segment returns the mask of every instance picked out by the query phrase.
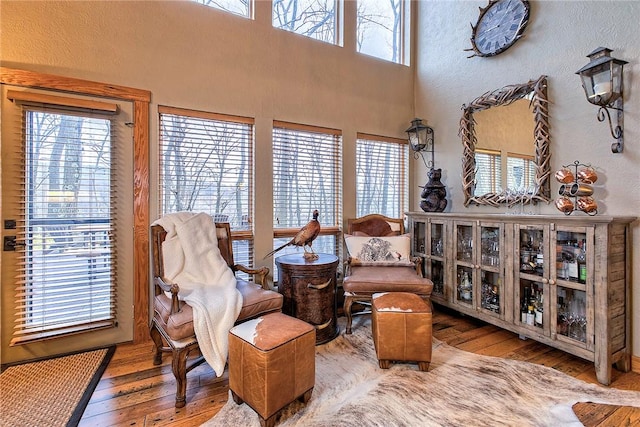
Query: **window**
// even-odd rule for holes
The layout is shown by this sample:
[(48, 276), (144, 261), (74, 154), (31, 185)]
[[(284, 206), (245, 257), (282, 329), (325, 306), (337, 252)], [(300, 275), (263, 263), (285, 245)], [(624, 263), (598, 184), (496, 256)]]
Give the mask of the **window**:
[(253, 17), (252, 16), (251, 8), (252, 8), (252, 0), (191, 0), (198, 3), (217, 9), (232, 13), (249, 18)]
[(476, 174), (475, 181), (475, 188), (474, 195), (483, 195), (487, 193), (500, 193), (502, 190), (501, 176), (502, 178), (501, 155), (500, 151), (486, 149), (476, 148), (475, 151)]
[(22, 109), (23, 131), (23, 153), (22, 157), (23, 183), (23, 220), (18, 222), (18, 252), (21, 259), (18, 276), (17, 319), (12, 345), (24, 343), (77, 332), (115, 326), (116, 320), (116, 268), (115, 235), (118, 200), (117, 186), (113, 180), (116, 163), (115, 127), (109, 115), (97, 113), (92, 114), (46, 107), (38, 102), (39, 106), (25, 104)]
[(253, 119), (186, 110), (160, 106), (160, 144), (159, 215), (182, 211), (207, 212), (218, 222), (229, 222), (234, 240), (234, 261), (251, 266), (253, 259), (253, 235), (251, 226), (253, 210)]
[(404, 63), (403, 53), (404, 41), (404, 25), (410, 21), (405, 18), (405, 0), (357, 0), (357, 51), (372, 56), (396, 63)]
[(338, 44), (336, 31), (337, 21), (336, 16), (337, 4), (337, 0), (273, 0), (272, 19), (273, 27), (285, 30), (306, 36), (314, 39), (333, 44)]
[(514, 190), (533, 190), (535, 183), (536, 170), (533, 156), (522, 155), (522, 154), (507, 153), (507, 187)]
[(370, 135), (359, 134), (357, 139), (356, 156), (356, 178), (357, 182), (356, 193), (357, 217), (373, 213), (381, 214), (394, 218), (401, 218), (408, 209), (408, 145), (406, 140), (379, 137)]
[[(342, 182), (341, 161), (342, 140), (340, 131), (309, 126), (279, 122), (275, 122), (273, 130), (273, 170), (274, 249), (292, 238), (301, 227), (311, 220), (314, 209), (319, 209), (319, 221), (321, 225), (321, 234), (313, 243), (313, 247), (316, 252), (339, 254), (338, 241), (340, 231)], [(291, 247), (283, 249), (279, 254), (300, 253), (300, 248)]]

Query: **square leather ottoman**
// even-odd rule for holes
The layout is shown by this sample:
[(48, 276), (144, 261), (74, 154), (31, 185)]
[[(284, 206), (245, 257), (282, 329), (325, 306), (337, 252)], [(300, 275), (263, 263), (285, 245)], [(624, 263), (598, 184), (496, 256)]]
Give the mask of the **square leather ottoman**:
[(372, 335), (380, 368), (387, 369), (393, 361), (417, 362), (421, 371), (428, 371), (432, 353), (432, 312), (430, 304), (416, 294), (399, 292), (375, 293), (372, 298)]
[(261, 426), (274, 426), (279, 411), (297, 398), (305, 403), (310, 399), (315, 382), (315, 327), (303, 321), (280, 313), (273, 313), (240, 324), (232, 328), (229, 333), (229, 386), (234, 400), (237, 404), (246, 403), (259, 415)]

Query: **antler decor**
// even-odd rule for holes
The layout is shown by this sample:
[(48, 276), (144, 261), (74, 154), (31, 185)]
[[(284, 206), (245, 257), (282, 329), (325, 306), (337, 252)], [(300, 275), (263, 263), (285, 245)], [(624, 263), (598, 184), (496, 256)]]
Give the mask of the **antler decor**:
[[(547, 93), (547, 76), (543, 75), (536, 80), (532, 80), (524, 84), (507, 86), (501, 89), (486, 93), (475, 99), (468, 105), (462, 104), (463, 113), (460, 123), (459, 135), (463, 144), (462, 177), (463, 192), (465, 199), (464, 205), (474, 204), (498, 207), (503, 204), (550, 202), (550, 144), (549, 121)], [(475, 151), (477, 140), (474, 127), (476, 123), (472, 113), (495, 107), (507, 105), (526, 97), (531, 97), (530, 106), (534, 115), (535, 168), (534, 187), (538, 190), (531, 194), (521, 194), (514, 198), (509, 198), (506, 191), (499, 193), (490, 193), (474, 196), (476, 172)]]

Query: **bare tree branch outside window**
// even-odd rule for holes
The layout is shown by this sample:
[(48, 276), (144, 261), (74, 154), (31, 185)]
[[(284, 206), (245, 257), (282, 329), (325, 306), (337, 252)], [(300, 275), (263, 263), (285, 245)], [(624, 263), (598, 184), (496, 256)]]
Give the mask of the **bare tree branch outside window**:
[(289, 31), (322, 41), (334, 44), (336, 43), (336, 34), (335, 30), (336, 22), (336, 4), (335, 0), (273, 0), (272, 22), (274, 27)]
[(250, 3), (251, 0), (191, 0), (198, 3), (217, 9), (236, 14), (242, 16), (246, 17), (250, 17), (249, 13)]
[(358, 52), (373, 56), (397, 63), (401, 62), (402, 33), (401, 29), (402, 21), (402, 13), (403, 0), (357, 0), (357, 48)]

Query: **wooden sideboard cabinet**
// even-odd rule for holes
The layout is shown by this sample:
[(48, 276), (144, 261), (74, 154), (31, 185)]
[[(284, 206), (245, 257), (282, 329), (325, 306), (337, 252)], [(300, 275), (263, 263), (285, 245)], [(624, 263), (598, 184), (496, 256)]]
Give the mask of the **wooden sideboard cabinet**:
[(278, 290), (283, 296), (283, 313), (296, 317), (313, 325), (316, 329), (316, 344), (325, 343), (335, 338), (339, 333), (336, 310), (336, 294), (338, 257), (330, 254), (318, 254), (319, 258), (312, 261), (307, 260), (300, 254), (278, 256), (275, 261), (278, 271)]
[(631, 241), (630, 224), (636, 217), (524, 215), (433, 213), (411, 212), (407, 214), (412, 240), (412, 255), (423, 257), (424, 274), (434, 282), (432, 298), (434, 302), (594, 362), (598, 381), (606, 385), (610, 384), (612, 365), (625, 372), (631, 369), (630, 256)]

